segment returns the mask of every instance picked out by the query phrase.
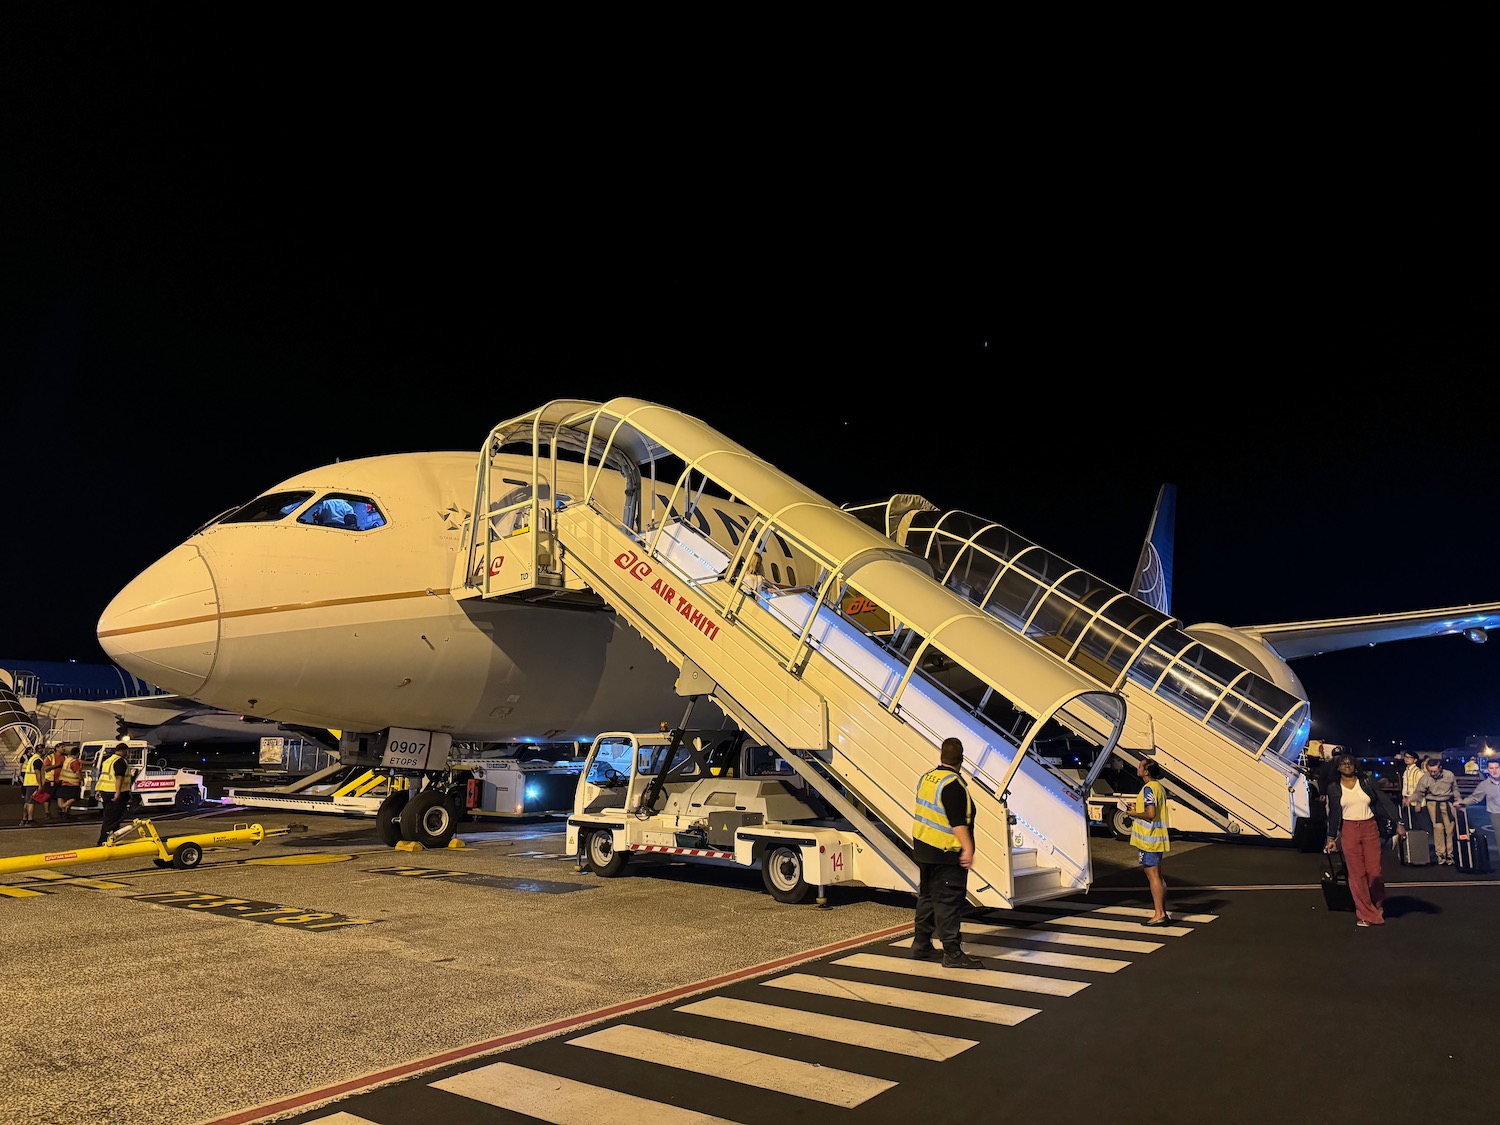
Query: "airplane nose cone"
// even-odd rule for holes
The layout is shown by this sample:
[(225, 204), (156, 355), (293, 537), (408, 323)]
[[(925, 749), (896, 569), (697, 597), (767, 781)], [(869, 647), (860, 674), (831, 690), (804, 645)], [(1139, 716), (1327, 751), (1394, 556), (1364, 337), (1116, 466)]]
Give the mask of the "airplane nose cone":
[(134, 675), (170, 692), (192, 696), (207, 683), (218, 653), (220, 609), (212, 571), (197, 546), (185, 543), (133, 579), (109, 604), (99, 620), (97, 634), (101, 645), (110, 658)]

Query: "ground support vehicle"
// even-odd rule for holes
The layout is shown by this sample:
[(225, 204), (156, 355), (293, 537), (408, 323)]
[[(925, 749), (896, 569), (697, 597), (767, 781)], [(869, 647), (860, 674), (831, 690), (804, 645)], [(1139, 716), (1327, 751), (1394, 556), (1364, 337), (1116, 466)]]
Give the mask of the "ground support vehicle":
[[(130, 809), (164, 809), (189, 810), (197, 807), (205, 801), (207, 793), (203, 775), (195, 771), (167, 767), (164, 760), (150, 762), (150, 745), (141, 740), (127, 740), (133, 777), (130, 802)], [(81, 742), (78, 752), (86, 767), (77, 808), (93, 808), (100, 804), (95, 786), (100, 768), (120, 744), (118, 739)]]
[(388, 845), (413, 844), (426, 848), (448, 847), (461, 820), (566, 815), (571, 809), (583, 761), (576, 744), (531, 744), (496, 748), (454, 747), (447, 735), (395, 730), (389, 735), (341, 746), (342, 763), (281, 787), (260, 789), (237, 787), (227, 790), (228, 799), (243, 806), (375, 817), (378, 836)]
[(608, 733), (598, 736), (586, 761), (567, 826), (567, 845), (581, 867), (605, 878), (620, 875), (634, 858), (714, 864), (744, 868), (760, 866), (764, 887), (778, 902), (826, 904), (827, 887), (834, 884), (910, 890), (910, 882), (847, 822), (831, 816), (822, 802), (772, 750), (754, 745), (736, 731), (671, 731), (654, 734)]
[[(304, 825), (293, 825), (269, 830), (258, 824), (236, 824), (232, 829), (163, 837), (150, 819), (140, 819), (116, 832), (104, 846), (69, 850), (0, 859), (0, 875), (43, 868), (116, 859), (150, 856), (158, 867), (194, 868), (200, 864), (205, 848), (245, 842), (256, 844), (267, 838), (306, 830)], [(133, 841), (120, 838), (132, 830), (142, 837)]]

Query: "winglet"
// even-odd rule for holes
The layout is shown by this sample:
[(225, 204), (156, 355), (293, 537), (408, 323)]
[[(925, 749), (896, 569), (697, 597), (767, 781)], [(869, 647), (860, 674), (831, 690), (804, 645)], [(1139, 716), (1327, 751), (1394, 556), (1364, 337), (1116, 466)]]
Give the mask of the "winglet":
[(1131, 594), (1162, 613), (1170, 615), (1175, 514), (1175, 484), (1163, 484), (1160, 490), (1133, 580)]

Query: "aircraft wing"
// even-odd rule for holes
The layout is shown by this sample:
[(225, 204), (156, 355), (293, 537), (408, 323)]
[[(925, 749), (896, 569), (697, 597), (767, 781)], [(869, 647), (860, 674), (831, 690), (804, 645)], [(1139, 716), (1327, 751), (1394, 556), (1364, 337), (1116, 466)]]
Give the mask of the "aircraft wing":
[(1485, 641), (1490, 630), (1500, 628), (1500, 602), (1390, 614), (1384, 614), (1244, 627), (1238, 631), (1261, 638), (1286, 660), (1400, 640), (1461, 633), (1477, 643)]

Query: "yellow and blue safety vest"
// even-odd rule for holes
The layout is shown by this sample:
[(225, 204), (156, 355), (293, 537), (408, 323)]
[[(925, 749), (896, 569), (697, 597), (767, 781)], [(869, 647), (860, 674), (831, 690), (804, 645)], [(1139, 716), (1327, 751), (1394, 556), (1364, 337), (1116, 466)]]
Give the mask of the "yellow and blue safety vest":
[[(1147, 781), (1138, 795), (1131, 833), (1131, 846), (1141, 851), (1166, 853), (1170, 848), (1165, 786), (1159, 781)], [(1143, 819), (1148, 804), (1154, 804), (1156, 811), (1154, 820)], [(1149, 791), (1151, 802), (1146, 800)]]

